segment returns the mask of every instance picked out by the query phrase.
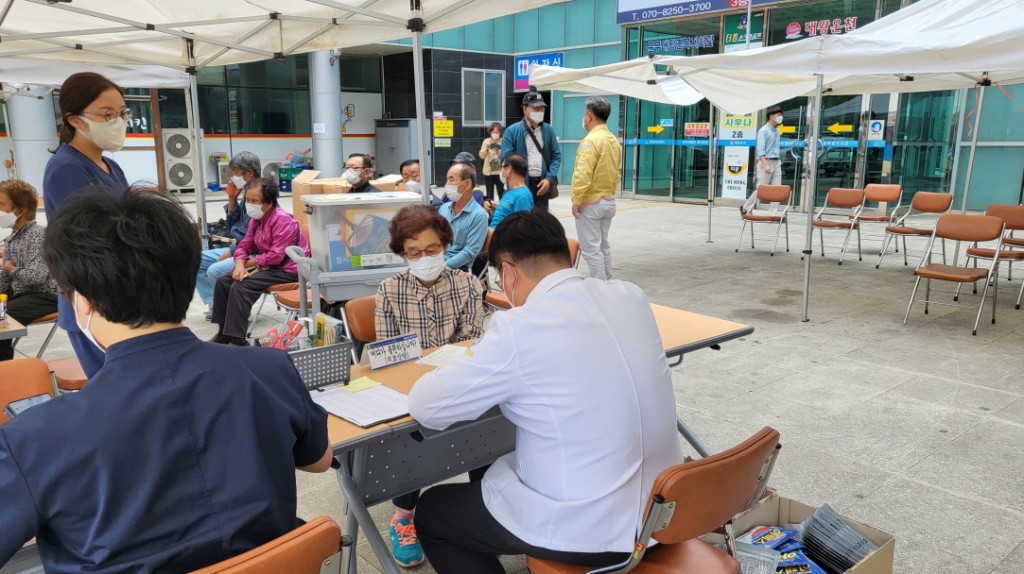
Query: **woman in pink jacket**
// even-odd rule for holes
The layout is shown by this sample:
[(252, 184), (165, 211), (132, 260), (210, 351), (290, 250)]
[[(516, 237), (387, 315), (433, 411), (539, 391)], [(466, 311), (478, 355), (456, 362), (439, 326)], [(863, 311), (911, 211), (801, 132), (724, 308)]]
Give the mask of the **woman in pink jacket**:
[(299, 245), (308, 257), (310, 253), (308, 242), (295, 219), (278, 204), (279, 189), (272, 179), (259, 178), (250, 182), (245, 193), (245, 208), (251, 220), (245, 237), (237, 246), (234, 253), (235, 262), (232, 272), (219, 278), (215, 286), (212, 316), (212, 321), (219, 325), (218, 334), (210, 341), (224, 344), (247, 345), (246, 334), (252, 306), (268, 286), (297, 282), (297, 268), (295, 262), (286, 256), (285, 250), (288, 246)]

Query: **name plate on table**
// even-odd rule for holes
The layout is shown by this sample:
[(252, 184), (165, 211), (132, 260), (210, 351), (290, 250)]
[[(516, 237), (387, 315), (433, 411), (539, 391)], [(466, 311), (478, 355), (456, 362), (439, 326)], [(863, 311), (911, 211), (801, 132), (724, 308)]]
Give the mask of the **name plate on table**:
[(422, 354), (416, 333), (411, 333), (366, 344), (366, 350), (369, 356), (371, 369), (377, 369), (420, 358)]

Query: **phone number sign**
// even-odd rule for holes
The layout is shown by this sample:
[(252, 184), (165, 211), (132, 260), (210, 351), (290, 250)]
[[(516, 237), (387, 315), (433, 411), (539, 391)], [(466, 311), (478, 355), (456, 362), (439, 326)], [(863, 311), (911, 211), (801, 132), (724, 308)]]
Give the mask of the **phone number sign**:
[(689, 0), (673, 2), (666, 4), (664, 0), (618, 0), (617, 17), (617, 23), (622, 24), (703, 14), (712, 12), (747, 8), (748, 3), (755, 6), (770, 4), (781, 0)]

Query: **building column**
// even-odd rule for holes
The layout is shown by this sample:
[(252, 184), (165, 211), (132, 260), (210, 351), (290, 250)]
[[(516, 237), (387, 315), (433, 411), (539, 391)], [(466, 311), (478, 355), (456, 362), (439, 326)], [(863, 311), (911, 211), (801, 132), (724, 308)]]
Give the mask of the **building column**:
[(9, 124), (8, 129), (18, 177), (34, 186), (40, 194), (44, 193), (42, 186), (46, 163), (51, 156), (49, 150), (57, 148), (57, 121), (55, 117), (53, 100), (50, 90), (36, 87), (32, 92), (24, 92), (14, 96), (9, 96), (6, 104)]
[(331, 50), (322, 50), (309, 54), (310, 105), (312, 124), (312, 151), (315, 168), (320, 171), (322, 177), (338, 177), (342, 174), (345, 162), (343, 154), (340, 85), (340, 76), (337, 64), (337, 56), (332, 56)]

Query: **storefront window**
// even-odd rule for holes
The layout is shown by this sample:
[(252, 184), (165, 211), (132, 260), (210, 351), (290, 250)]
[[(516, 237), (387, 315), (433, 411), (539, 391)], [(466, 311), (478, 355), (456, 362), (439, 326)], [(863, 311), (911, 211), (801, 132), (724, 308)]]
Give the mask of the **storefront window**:
[(895, 137), (892, 182), (902, 184), (904, 189), (914, 191), (948, 191), (947, 174), (953, 162), (955, 129), (954, 121), (958, 106), (957, 91), (939, 91), (901, 94)]

